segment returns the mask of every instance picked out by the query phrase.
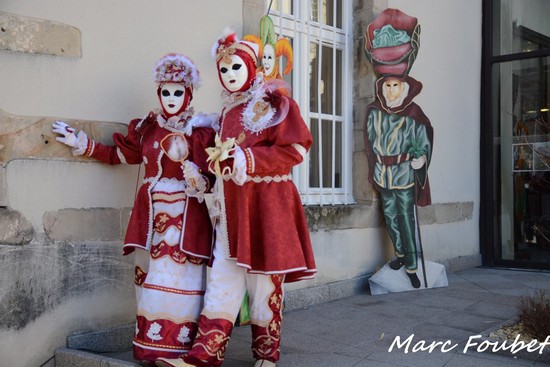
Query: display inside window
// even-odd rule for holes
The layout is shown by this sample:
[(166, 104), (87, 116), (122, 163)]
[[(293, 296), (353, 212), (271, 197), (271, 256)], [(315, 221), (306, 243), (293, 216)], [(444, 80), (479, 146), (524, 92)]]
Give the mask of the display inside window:
[[(501, 85), (501, 104), (502, 108), (501, 125), (501, 138), (503, 154), (510, 146), (512, 177), (511, 182), (507, 177), (510, 173), (504, 167), (501, 173), (503, 209), (509, 206), (513, 215), (513, 227), (503, 228), (503, 238), (506, 238), (505, 231), (512, 231), (509, 246), (503, 241), (503, 258), (523, 261), (550, 262), (550, 116), (549, 112), (550, 100), (549, 88), (550, 78), (550, 58), (528, 58), (501, 65), (501, 79), (511, 74), (513, 76)], [(506, 204), (506, 197), (511, 194), (513, 201)], [(530, 39), (525, 41), (525, 45), (532, 43)]]

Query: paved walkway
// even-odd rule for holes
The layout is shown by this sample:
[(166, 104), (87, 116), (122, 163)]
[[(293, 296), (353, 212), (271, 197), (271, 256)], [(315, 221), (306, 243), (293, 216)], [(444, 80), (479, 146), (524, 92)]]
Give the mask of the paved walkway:
[[(313, 367), (332, 366), (336, 367), (399, 366), (443, 366), (447, 367), (486, 366), (504, 367), (511, 366), (550, 366), (550, 344), (543, 355), (547, 362), (538, 361), (507, 355), (476, 352), (476, 346), (470, 347), (464, 354), (464, 347), (469, 338), (478, 335), (488, 336), (489, 332), (516, 315), (516, 305), (519, 296), (531, 294), (535, 289), (550, 289), (550, 273), (475, 268), (448, 275), (449, 287), (373, 296), (362, 294), (314, 306), (307, 309), (285, 313), (283, 323), (281, 358), (278, 367)], [(250, 328), (239, 328), (234, 331), (223, 367), (254, 366), (249, 352)], [(452, 351), (444, 353), (438, 348), (432, 352), (412, 352), (413, 345), (423, 340), (428, 344), (434, 341), (447, 342), (446, 349), (458, 344)], [(388, 351), (391, 345), (398, 335), (401, 342), (414, 334), (409, 351), (405, 353), (405, 346)], [(481, 343), (483, 339), (471, 339), (471, 341)], [(540, 355), (536, 352), (530, 356), (534, 358)]]
[[(467, 367), (550, 366), (550, 344), (541, 356), (537, 351), (520, 356), (476, 351), (477, 345), (464, 350), (467, 341), (482, 343), (484, 339), (473, 339), (477, 335), (488, 336), (490, 331), (516, 316), (516, 305), (519, 297), (531, 294), (537, 289), (550, 289), (550, 273), (509, 270), (474, 268), (448, 275), (449, 287), (373, 296), (367, 293), (313, 306), (306, 309), (292, 311), (284, 313), (281, 354), (277, 367), (312, 367), (423, 366)], [(252, 367), (254, 363), (250, 351), (250, 327), (241, 327), (234, 330), (223, 367)], [(426, 346), (433, 342), (438, 342), (451, 351), (443, 352), (439, 346), (431, 353), (424, 351), (412, 352), (413, 345), (424, 340)], [(411, 336), (411, 342), (407, 353), (406, 346), (390, 348), (398, 336), (402, 343)]]

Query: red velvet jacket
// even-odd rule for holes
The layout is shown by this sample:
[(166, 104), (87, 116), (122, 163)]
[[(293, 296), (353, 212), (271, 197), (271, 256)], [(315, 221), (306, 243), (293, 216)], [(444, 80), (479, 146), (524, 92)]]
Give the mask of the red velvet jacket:
[(245, 129), (242, 122), (243, 112), (248, 103), (226, 108), (222, 114), (220, 128), (221, 139), (245, 137), (239, 145), (245, 154), (248, 178), (244, 185), (238, 185), (232, 180), (223, 180), (218, 177), (218, 185), (224, 187), (220, 217), (220, 232), (215, 233), (226, 243), (229, 257), (236, 260), (238, 265), (249, 269), (249, 273), (276, 274), (286, 274), (285, 281), (290, 282), (314, 277), (316, 268), (304, 211), (299, 194), (290, 176), (292, 167), (303, 161), (303, 156), (312, 145), (312, 137), (295, 102), (288, 97), (289, 110), (285, 119), (276, 126), (269, 127), (257, 133)]
[[(153, 233), (153, 219), (151, 189), (160, 178), (174, 178), (178, 180), (184, 180), (182, 164), (169, 159), (161, 148), (160, 143), (169, 134), (174, 132), (160, 126), (154, 119), (141, 120), (136, 118), (129, 123), (127, 136), (116, 132), (113, 136), (114, 146), (105, 145), (98, 143), (94, 143), (89, 156), (112, 165), (123, 163), (132, 164), (144, 164), (144, 181), (138, 190), (126, 233), (123, 250), (125, 255), (133, 252), (135, 247), (150, 250)], [(182, 234), (180, 242), (180, 249), (187, 254), (202, 258), (209, 258), (211, 254), (213, 230), (207, 207), (204, 201), (200, 203), (195, 197), (187, 197), (184, 213), (184, 222), (182, 226)], [(215, 130), (208, 128), (195, 128), (190, 136), (186, 136), (189, 149), (187, 160), (196, 161), (198, 165), (206, 160), (206, 154), (204, 148), (213, 144)]]

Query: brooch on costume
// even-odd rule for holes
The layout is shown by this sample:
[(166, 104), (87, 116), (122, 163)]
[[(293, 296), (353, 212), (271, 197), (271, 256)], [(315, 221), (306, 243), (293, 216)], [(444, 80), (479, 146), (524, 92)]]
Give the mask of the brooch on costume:
[(243, 113), (243, 124), (246, 129), (254, 133), (259, 133), (270, 125), (270, 123), (275, 115), (275, 109), (267, 102), (260, 98), (259, 100), (255, 99), (249, 102)]
[(187, 142), (184, 134), (180, 133), (171, 133), (163, 138), (160, 144), (162, 149), (167, 156), (173, 161), (178, 162), (182, 162), (186, 159), (189, 154), (189, 150)]

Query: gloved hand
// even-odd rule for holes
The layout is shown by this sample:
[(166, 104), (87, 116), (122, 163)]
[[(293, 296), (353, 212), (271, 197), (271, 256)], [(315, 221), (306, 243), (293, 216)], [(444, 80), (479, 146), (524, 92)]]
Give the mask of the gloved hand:
[(56, 137), (56, 140), (73, 148), (78, 147), (77, 142), (77, 137), (75, 133), (75, 129), (71, 127), (63, 121), (55, 121), (52, 125), (52, 132), (62, 135), (61, 137)]
[(190, 161), (185, 161), (183, 164), (183, 172), (187, 187), (185, 191), (188, 197), (196, 197), (200, 203), (204, 200), (204, 195), (207, 189), (207, 181), (205, 177), (201, 174), (200, 170), (196, 164)]
[(423, 155), (418, 158), (413, 158), (411, 162), (411, 165), (413, 169), (417, 170), (419, 169), (426, 164), (427, 159), (425, 155)]
[(85, 132), (81, 131), (77, 134), (75, 134), (75, 129), (71, 127), (62, 121), (55, 121), (52, 125), (52, 132), (63, 135), (55, 139), (60, 142), (73, 148), (71, 153), (75, 156), (83, 155), (85, 153), (88, 143), (88, 138)]

